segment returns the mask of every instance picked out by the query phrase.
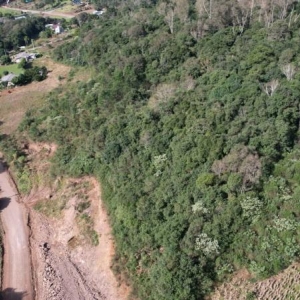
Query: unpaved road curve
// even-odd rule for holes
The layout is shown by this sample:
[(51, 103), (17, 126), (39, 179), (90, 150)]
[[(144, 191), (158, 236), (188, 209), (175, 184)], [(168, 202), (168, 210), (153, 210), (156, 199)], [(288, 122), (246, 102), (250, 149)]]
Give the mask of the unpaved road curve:
[(2, 290), (1, 294), (2, 294), (4, 300), (34, 300), (32, 285), (31, 263), (29, 245), (29, 230), (27, 224), (27, 215), (26, 210), (23, 204), (18, 202), (17, 192), (11, 179), (2, 162), (0, 160), (0, 184), (1, 190), (0, 199), (0, 214), (4, 231), (4, 264)]
[(69, 19), (74, 17), (76, 14), (77, 13), (73, 13), (67, 14), (68, 13), (57, 12), (54, 10), (48, 11), (44, 11), (32, 10), (16, 8), (4, 5), (0, 6), (4, 9), (13, 10), (17, 11), (21, 11), (25, 13), (25, 12), (28, 13), (37, 14), (45, 16), (51, 16), (55, 17), (55, 16)]

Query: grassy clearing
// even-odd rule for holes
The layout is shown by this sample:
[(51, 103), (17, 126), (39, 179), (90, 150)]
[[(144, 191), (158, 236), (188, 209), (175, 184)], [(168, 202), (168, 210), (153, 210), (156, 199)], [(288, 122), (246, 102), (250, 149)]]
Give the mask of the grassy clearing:
[(23, 68), (19, 68), (18, 65), (19, 64), (12, 64), (10, 65), (1, 65), (0, 68), (0, 76), (5, 72), (3, 71), (8, 71), (9, 73), (13, 73), (17, 75), (18, 75), (24, 72), (24, 69)]
[(40, 107), (43, 100), (42, 98), (44, 94), (42, 91), (32, 90), (28, 89), (28, 90), (23, 89), (20, 93), (18, 90), (11, 89), (13, 90), (5, 90), (0, 93), (0, 104), (1, 108), (0, 111), (0, 120), (2, 123), (0, 130), (1, 133), (10, 134), (16, 130), (24, 115), (26, 111), (32, 108), (36, 107)]
[(65, 4), (56, 9), (55, 10), (55, 11), (63, 13), (73, 13), (76, 8), (77, 7), (73, 7), (75, 6), (68, 3), (65, 3)]
[[(28, 85), (0, 91), (0, 120), (2, 124), (0, 128), (0, 133), (10, 134), (16, 130), (26, 111), (33, 108), (39, 108), (44, 103), (45, 95), (53, 89), (65, 83), (66, 81), (59, 80), (59, 76), (65, 77), (69, 74), (70, 67), (56, 63), (50, 58), (45, 56), (35, 61), (33, 65), (45, 65), (50, 72), (47, 79), (41, 82), (34, 82)], [(3, 67), (7, 70), (6, 66)]]
[(16, 11), (5, 7), (0, 7), (0, 13), (4, 14), (3, 15), (8, 14), (15, 15), (13, 16), (20, 15), (21, 13), (20, 11)]

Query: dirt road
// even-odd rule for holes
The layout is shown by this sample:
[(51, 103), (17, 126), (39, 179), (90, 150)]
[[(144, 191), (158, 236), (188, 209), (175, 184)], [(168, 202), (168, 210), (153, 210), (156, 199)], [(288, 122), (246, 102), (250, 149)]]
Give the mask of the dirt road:
[(0, 185), (1, 189), (0, 200), (0, 214), (4, 230), (4, 267), (3, 272), (2, 295), (4, 300), (32, 300), (33, 298), (32, 279), (30, 253), (28, 241), (29, 239), (29, 231), (27, 225), (27, 215), (26, 210), (23, 204), (18, 202), (18, 195), (8, 173), (5, 169), (1, 160), (0, 162)]
[(9, 10), (21, 11), (25, 13), (39, 14), (45, 16), (47, 16), (60, 17), (69, 19), (74, 17), (77, 14), (72, 13), (68, 14), (67, 13), (57, 12), (54, 10), (48, 11), (44, 11), (32, 10), (16, 8), (4, 5), (0, 6), (4, 9), (6, 8)]

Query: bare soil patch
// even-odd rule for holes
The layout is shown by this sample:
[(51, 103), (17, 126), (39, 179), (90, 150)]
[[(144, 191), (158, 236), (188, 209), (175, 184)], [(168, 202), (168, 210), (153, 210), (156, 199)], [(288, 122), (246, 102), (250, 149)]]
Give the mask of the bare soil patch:
[(300, 263), (294, 263), (285, 270), (277, 275), (261, 281), (253, 282), (249, 280), (251, 277), (249, 273), (244, 270), (237, 273), (232, 279), (232, 280), (221, 285), (209, 299), (212, 300), (245, 300), (249, 299), (268, 300), (285, 300), (300, 299)]
[[(31, 240), (31, 248), (33, 259), (33, 266), (37, 300), (50, 300), (59, 299), (63, 300), (96, 299), (118, 300), (127, 299), (130, 289), (124, 284), (118, 283), (111, 269), (112, 258), (114, 254), (114, 243), (107, 214), (102, 202), (100, 186), (96, 179), (91, 177), (86, 177), (78, 179), (71, 179), (57, 178), (47, 186), (38, 184), (24, 200), (30, 208)], [(35, 170), (35, 176), (41, 173), (45, 174), (49, 172), (50, 164), (46, 162), (56, 149), (55, 145), (37, 144), (30, 143), (27, 148), (30, 161), (30, 168)]]

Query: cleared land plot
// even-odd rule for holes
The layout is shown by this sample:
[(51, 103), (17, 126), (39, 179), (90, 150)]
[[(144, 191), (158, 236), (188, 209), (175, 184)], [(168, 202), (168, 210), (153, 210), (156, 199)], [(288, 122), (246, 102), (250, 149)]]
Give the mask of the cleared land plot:
[(2, 13), (5, 17), (5, 14), (18, 15), (22, 14), (20, 13), (22, 12), (17, 11), (4, 7), (0, 7), (0, 13)]
[(37, 64), (46, 66), (49, 71), (48, 78), (41, 82), (34, 82), (28, 85), (4, 90), (0, 92), (0, 120), (2, 124), (0, 128), (0, 133), (9, 134), (16, 130), (22, 119), (25, 113), (28, 109), (40, 107), (44, 101), (44, 97), (47, 93), (61, 84), (65, 84), (65, 80), (59, 80), (59, 76), (66, 77), (70, 71), (70, 67), (53, 62), (50, 58), (45, 57), (34, 62)]
[(70, 13), (74, 13), (74, 12), (77, 7), (71, 4), (67, 3), (65, 3), (65, 4), (59, 7), (55, 8), (56, 13), (57, 12)]

